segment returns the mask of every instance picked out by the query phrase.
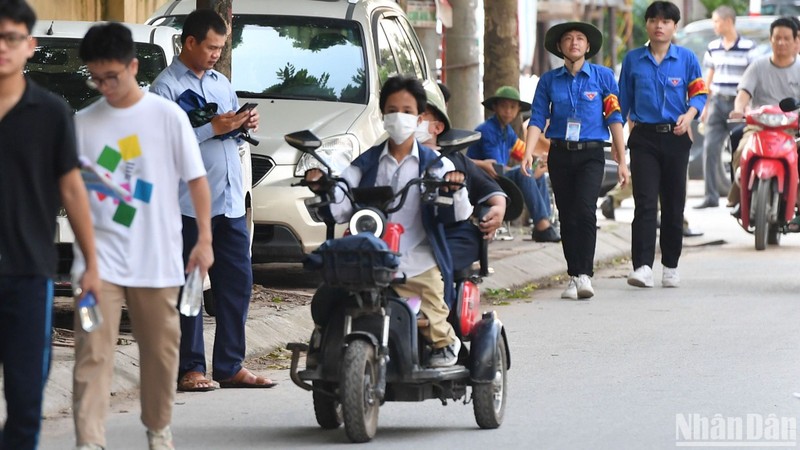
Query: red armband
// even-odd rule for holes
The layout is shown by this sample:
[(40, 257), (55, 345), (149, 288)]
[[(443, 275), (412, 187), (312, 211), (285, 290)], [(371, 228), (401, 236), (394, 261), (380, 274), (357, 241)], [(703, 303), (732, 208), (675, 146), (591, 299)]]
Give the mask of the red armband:
[(709, 91), (702, 78), (698, 78), (688, 84), (688, 97), (691, 98), (697, 95), (704, 94), (708, 95)]
[(521, 161), (524, 157), (526, 148), (525, 144), (521, 139), (517, 139), (511, 150), (510, 157), (517, 161)]
[(617, 96), (613, 94), (609, 94), (608, 96), (604, 98), (603, 103), (603, 114), (606, 119), (615, 112), (620, 112), (621, 110), (620, 104)]

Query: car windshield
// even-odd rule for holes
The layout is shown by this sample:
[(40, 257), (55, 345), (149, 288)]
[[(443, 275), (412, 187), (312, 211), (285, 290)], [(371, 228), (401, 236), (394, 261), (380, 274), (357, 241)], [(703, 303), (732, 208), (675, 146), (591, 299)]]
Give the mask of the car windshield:
[[(687, 26), (688, 29), (681, 30), (676, 36), (676, 42), (681, 46), (686, 47), (693, 51), (697, 56), (701, 64), (709, 42), (717, 38), (715, 34), (710, 19), (696, 27), (692, 27), (691, 24)], [(766, 55), (771, 53), (771, 47), (769, 41), (769, 24), (762, 21), (755, 21), (739, 18), (736, 22), (736, 29), (742, 35), (752, 40), (756, 43), (756, 48), (753, 52), (758, 56)]]
[(778, 2), (774, 3), (764, 2), (761, 5), (761, 14), (764, 15), (789, 16), (800, 16), (800, 4), (792, 2)]
[[(232, 54), (232, 84), (241, 98), (282, 98), (333, 101), (367, 104), (367, 86), (364, 48), (360, 25), (353, 21), (260, 15), (238, 15), (233, 17)], [(185, 15), (160, 18), (155, 24), (181, 28)]]
[[(89, 88), (86, 82), (89, 76), (88, 69), (81, 61), (78, 55), (81, 40), (73, 38), (53, 38), (39, 37), (37, 46), (33, 56), (28, 62), (24, 72), (37, 83), (53, 92), (62, 96), (73, 109), (77, 111), (91, 104), (100, 94), (95, 90)], [(139, 62), (139, 67), (137, 79), (141, 87), (148, 87), (156, 77), (166, 66), (167, 62), (163, 51), (158, 45), (143, 43), (136, 43), (136, 56)]]

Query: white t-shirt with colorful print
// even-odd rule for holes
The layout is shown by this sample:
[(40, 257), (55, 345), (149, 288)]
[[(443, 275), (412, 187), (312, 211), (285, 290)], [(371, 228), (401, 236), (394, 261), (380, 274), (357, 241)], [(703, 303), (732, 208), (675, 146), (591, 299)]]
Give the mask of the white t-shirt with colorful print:
[[(190, 181), (206, 174), (197, 141), (186, 114), (177, 104), (148, 92), (135, 105), (127, 108), (114, 108), (103, 98), (75, 115), (76, 133), (79, 154), (89, 160), (100, 175), (108, 177), (130, 193), (126, 200), (120, 200), (89, 190), (90, 205), (95, 233), (100, 278), (105, 281), (128, 287), (151, 287), (155, 288), (178, 286), (184, 284), (184, 271), (182, 255), (182, 225), (179, 201), (179, 180)], [(76, 244), (72, 273), (75, 277), (84, 271), (85, 262)]]

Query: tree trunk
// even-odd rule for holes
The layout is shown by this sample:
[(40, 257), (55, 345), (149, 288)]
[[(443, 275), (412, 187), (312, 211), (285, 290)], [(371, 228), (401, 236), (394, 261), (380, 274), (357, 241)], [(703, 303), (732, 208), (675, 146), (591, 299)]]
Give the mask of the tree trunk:
[(448, 107), (448, 112), (453, 128), (473, 129), (482, 121), (479, 86), (480, 82), (479, 65), (479, 52), (476, 44), (477, 32), (477, 26), (475, 14), (477, 7), (477, 0), (449, 0), (453, 10), (453, 27), (447, 31), (447, 84), (452, 94)]
[(220, 57), (214, 68), (231, 80), (232, 67), (231, 63), (232, 41), (231, 25), (232, 23), (232, 6), (233, 0), (197, 0), (197, 8), (213, 9), (225, 20), (228, 25), (228, 32), (225, 46), (222, 50)]
[[(500, 86), (512, 86), (518, 89), (520, 72), (518, 21), (518, 0), (486, 0), (484, 4), (485, 23), (484, 40), (484, 98), (490, 98)], [(519, 121), (515, 121), (514, 127), (519, 131)], [(485, 110), (487, 116), (491, 115), (491, 111)], [(521, 99), (528, 102), (532, 99)]]

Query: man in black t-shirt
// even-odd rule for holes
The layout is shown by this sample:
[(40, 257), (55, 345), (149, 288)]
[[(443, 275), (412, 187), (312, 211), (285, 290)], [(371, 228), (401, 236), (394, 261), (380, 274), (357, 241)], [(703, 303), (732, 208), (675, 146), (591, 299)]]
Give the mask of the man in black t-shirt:
[(22, 0), (3, 0), (0, 4), (0, 363), (3, 367), (3, 381), (7, 410), (5, 426), (0, 432), (0, 448), (20, 450), (36, 449), (40, 427), (42, 398), (50, 363), (51, 315), (53, 295), (53, 277), (57, 261), (54, 237), (59, 198), (66, 209), (77, 240), (87, 260), (87, 270), (79, 284), (83, 293), (99, 291), (99, 280), (87, 194), (78, 167), (72, 115), (65, 102), (23, 77), (25, 62), (35, 53), (36, 41), (29, 33), (36, 20), (34, 11)]

